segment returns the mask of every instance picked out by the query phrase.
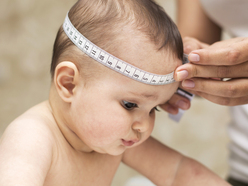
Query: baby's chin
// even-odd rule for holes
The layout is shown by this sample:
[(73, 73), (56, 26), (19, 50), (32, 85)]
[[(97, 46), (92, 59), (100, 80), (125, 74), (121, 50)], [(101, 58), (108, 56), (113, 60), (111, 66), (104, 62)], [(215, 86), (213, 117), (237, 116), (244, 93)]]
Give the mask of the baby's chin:
[(118, 156), (124, 153), (128, 148), (123, 145), (118, 145), (120, 146), (106, 149), (102, 148), (103, 149), (93, 150), (96, 152), (102, 154), (107, 154), (113, 156)]

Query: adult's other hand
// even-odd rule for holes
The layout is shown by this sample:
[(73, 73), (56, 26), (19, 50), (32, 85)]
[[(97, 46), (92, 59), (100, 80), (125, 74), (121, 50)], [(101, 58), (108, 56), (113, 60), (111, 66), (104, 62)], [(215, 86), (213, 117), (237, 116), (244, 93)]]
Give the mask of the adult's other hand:
[(166, 104), (159, 105), (163, 110), (169, 113), (174, 115), (178, 113), (178, 110), (179, 108), (184, 110), (188, 110), (190, 107), (190, 100), (185, 97), (180, 95), (176, 93), (175, 93), (168, 102), (164, 103)]
[[(182, 86), (184, 89), (192, 91), (198, 95), (218, 104), (231, 106), (238, 105), (247, 104), (248, 102), (248, 38), (236, 38), (228, 40), (217, 42), (209, 46), (196, 40), (195, 41), (191, 38), (188, 38), (187, 45), (185, 41), (185, 52), (190, 52), (188, 57), (191, 62), (190, 64), (186, 64), (181, 66), (176, 69), (174, 78), (178, 81), (182, 81), (183, 79)], [(232, 78), (228, 81), (220, 81), (219, 78)]]

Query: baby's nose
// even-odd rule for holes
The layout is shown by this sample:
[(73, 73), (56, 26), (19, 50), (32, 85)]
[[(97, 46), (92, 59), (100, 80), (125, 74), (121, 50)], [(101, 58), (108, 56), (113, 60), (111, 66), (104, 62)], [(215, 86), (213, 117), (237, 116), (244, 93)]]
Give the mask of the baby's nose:
[(150, 123), (149, 119), (145, 118), (141, 119), (139, 121), (135, 121), (132, 126), (133, 130), (135, 130), (141, 133), (145, 132), (149, 129), (150, 125)]

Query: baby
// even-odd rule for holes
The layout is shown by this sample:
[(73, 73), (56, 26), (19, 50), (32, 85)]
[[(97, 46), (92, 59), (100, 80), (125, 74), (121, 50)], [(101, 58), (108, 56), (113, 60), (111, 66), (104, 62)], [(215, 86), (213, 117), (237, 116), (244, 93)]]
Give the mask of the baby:
[(183, 52), (183, 47), (180, 35), (175, 25), (159, 5), (151, 0), (79, 0), (71, 9), (59, 31), (55, 42), (51, 67), (52, 81), (48, 100), (32, 108), (19, 117), (10, 124), (3, 135), (0, 142), (0, 186), (110, 186), (118, 166), (122, 162), (138, 171), (159, 186), (229, 186), (227, 183), (203, 166), (192, 159), (186, 157), (162, 144), (150, 136), (154, 125), (156, 107), (168, 101), (179, 86), (179, 82), (174, 82), (173, 75), (175, 68), (182, 64)]

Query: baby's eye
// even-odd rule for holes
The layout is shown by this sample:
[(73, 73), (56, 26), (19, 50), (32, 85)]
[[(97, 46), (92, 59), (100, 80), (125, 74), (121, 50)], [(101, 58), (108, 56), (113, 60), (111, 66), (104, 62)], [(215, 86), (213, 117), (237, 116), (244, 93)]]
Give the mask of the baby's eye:
[(139, 106), (135, 103), (127, 102), (128, 101), (123, 101), (123, 107), (128, 110), (131, 110), (137, 107)]

